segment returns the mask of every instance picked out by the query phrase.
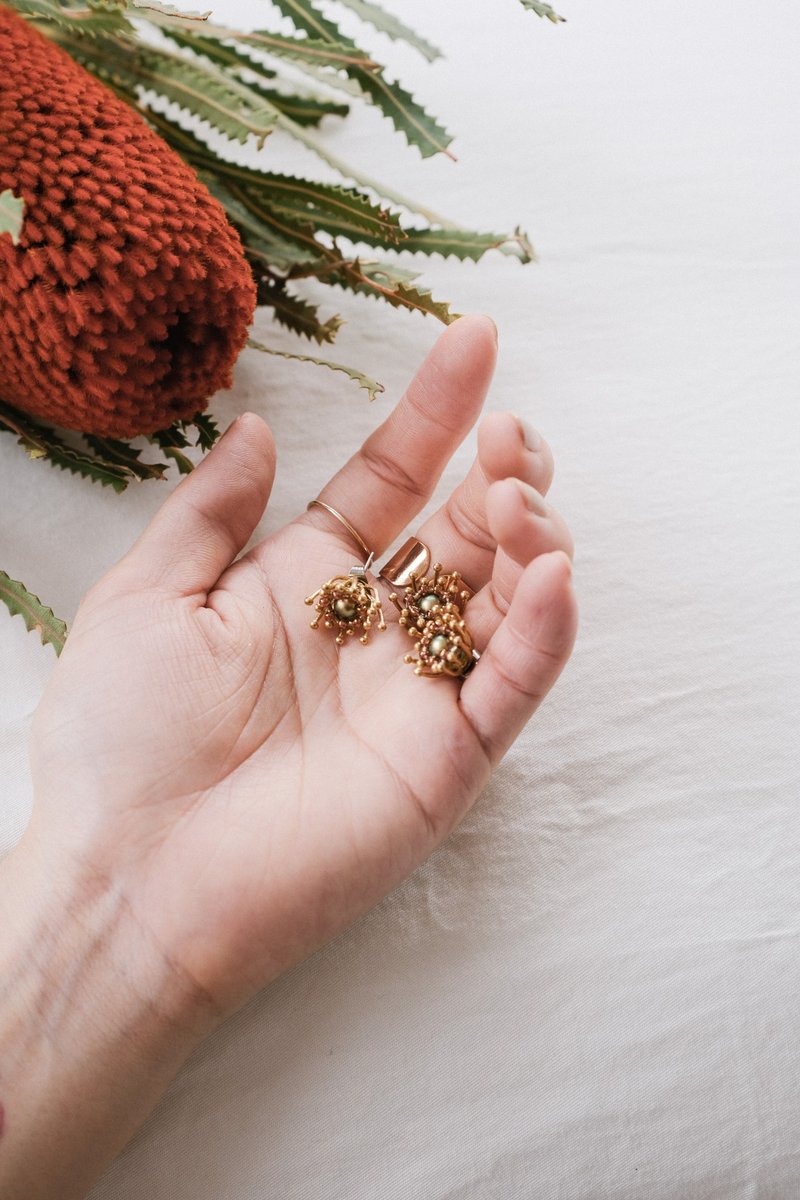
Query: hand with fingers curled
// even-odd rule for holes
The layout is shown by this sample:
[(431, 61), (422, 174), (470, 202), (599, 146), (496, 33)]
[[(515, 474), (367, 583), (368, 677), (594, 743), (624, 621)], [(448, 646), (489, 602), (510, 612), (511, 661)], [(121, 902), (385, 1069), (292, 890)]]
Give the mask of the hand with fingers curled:
[[(569, 531), (545, 497), (553, 475), (552, 453), (540, 435), (510, 413), (490, 412), (479, 425), (477, 457), (463, 480), (433, 515), (415, 525), (445, 466), (479, 416), (494, 370), (497, 331), (486, 316), (464, 316), (443, 332), (393, 411), (303, 513), (242, 554), (266, 507), (273, 481), (276, 454), (268, 425), (253, 412), (240, 415), (198, 467), (178, 485), (128, 552), (86, 593), (33, 720), (30, 747), (34, 802), (29, 826), (0, 871), (0, 1193), (9, 1200), (81, 1197), (142, 1120), (198, 1042), (264, 985), (333, 937), (419, 865), (459, 822), (565, 665), (577, 630)], [(410, 536), (399, 553), (382, 562), (397, 539)]]

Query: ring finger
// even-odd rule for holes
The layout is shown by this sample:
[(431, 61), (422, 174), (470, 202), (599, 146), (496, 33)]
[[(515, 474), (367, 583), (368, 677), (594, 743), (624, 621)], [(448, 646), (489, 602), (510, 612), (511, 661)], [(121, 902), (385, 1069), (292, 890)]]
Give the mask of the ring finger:
[(520, 480), (509, 478), (494, 484), (487, 496), (487, 522), (498, 546), (490, 577), (469, 602), (467, 613), (468, 623), (478, 651), (483, 650), (509, 609), (517, 586), (526, 566), (537, 556), (559, 549), (572, 558), (574, 551), (573, 539), (564, 518), (536, 490)]
[(489, 525), (486, 505), (488, 492), (493, 483), (513, 476), (544, 494), (550, 486), (553, 476), (553, 456), (548, 444), (533, 428), (510, 412), (487, 413), (478, 430), (478, 454), (468, 474), (447, 500), (419, 529), (418, 538), (431, 548), (432, 558), (459, 572), (474, 592), (480, 589), (492, 576), (497, 545), (495, 534)]

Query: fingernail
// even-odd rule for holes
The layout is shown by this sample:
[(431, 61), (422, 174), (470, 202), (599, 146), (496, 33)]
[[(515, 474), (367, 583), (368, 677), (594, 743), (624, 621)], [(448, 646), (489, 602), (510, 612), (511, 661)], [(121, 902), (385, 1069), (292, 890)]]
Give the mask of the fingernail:
[(491, 318), (489, 318), (492, 324), (494, 335), (496, 348), (499, 348), (499, 333), (497, 325), (495, 321)]
[(529, 510), (542, 517), (547, 517), (549, 514), (549, 510), (545, 501), (539, 492), (535, 489), (522, 481), (517, 481), (525, 503)]
[(541, 447), (543, 440), (541, 436), (535, 428), (523, 418), (519, 417), (517, 418), (521, 431), (525, 447), (530, 451), (537, 451)]

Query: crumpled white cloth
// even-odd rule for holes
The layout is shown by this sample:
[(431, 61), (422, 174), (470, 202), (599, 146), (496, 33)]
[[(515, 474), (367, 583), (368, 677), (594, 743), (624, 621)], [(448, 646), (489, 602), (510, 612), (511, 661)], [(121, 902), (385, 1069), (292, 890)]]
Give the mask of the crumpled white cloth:
[[(487, 310), (499, 321), (501, 358), (491, 404), (523, 413), (551, 440), (558, 462), (553, 498), (575, 529), (582, 624), (573, 662), (472, 813), (443, 847), (371, 914), (262, 993), (198, 1051), (92, 1195), (93, 1200), (632, 1200), (788, 1200), (799, 1195), (800, 810), (798, 748), (800, 418), (798, 406), (798, 125), (800, 9), (790, 0), (757, 11), (743, 0), (686, 7), (562, 0), (570, 23), (555, 29), (507, 0), (490, 4), (405, 0), (403, 18), (445, 46), (449, 59), (429, 69), (408, 50), (375, 40), (409, 87), (458, 132), (457, 163), (418, 160), (374, 113), (331, 135), (337, 151), (465, 224), (504, 230), (518, 221), (532, 232), (541, 262), (525, 269), (496, 255), (480, 266), (420, 260), (427, 279), (460, 310)], [(279, 445), (278, 485), (262, 534), (303, 505), (389, 407), (438, 331), (432, 323), (343, 296), (348, 325), (335, 352), (385, 379), (389, 394), (371, 407), (336, 376), (244, 352), (232, 391), (211, 406), (224, 421), (247, 406), (268, 415)], [(133, 487), (122, 498), (29, 460), (1, 435), (2, 563), (70, 619), (86, 586), (122, 554), (166, 494), (163, 485)], [(31, 804), (25, 741), (31, 716), (55, 659), (16, 620), (0, 619), (0, 849), (14, 844)], [(219, 19), (265, 25), (263, 6), (236, 0), (217, 9)], [(302, 169), (309, 160), (275, 138), (271, 166)], [(257, 327), (289, 349), (262, 312)], [(447, 476), (452, 484), (470, 457), (467, 446)]]

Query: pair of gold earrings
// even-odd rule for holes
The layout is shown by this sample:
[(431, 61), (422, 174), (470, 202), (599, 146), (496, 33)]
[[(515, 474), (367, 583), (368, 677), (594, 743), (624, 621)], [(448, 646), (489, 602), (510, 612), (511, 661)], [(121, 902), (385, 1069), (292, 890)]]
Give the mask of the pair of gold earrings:
[[(472, 669), (478, 656), (463, 614), (471, 593), (457, 572), (443, 572), (442, 565), (437, 562), (429, 575), (430, 550), (417, 539), (411, 538), (378, 573), (389, 583), (402, 588), (402, 595), (391, 591), (389, 599), (399, 611), (399, 623), (414, 641), (416, 654), (405, 654), (404, 661), (413, 665), (416, 675), (462, 677)], [(378, 591), (367, 579), (374, 556), (358, 533), (343, 516), (324, 502), (314, 499), (308, 506), (318, 505), (333, 515), (348, 531), (365, 553), (366, 562), (351, 567), (349, 573), (332, 577), (304, 601), (307, 605), (315, 604), (316, 611), (311, 627), (323, 626), (335, 633), (335, 642), (340, 645), (360, 631), (359, 640), (366, 645), (377, 617), (377, 630), (387, 628)]]
[(415, 642), (416, 655), (408, 653), (403, 660), (413, 666), (417, 675), (462, 677), (475, 665), (476, 657), (472, 637), (462, 614), (472, 593), (464, 585), (458, 572), (443, 573), (442, 564), (436, 563), (430, 576), (411, 573), (401, 599), (394, 591), (389, 597), (399, 612), (399, 623)]

